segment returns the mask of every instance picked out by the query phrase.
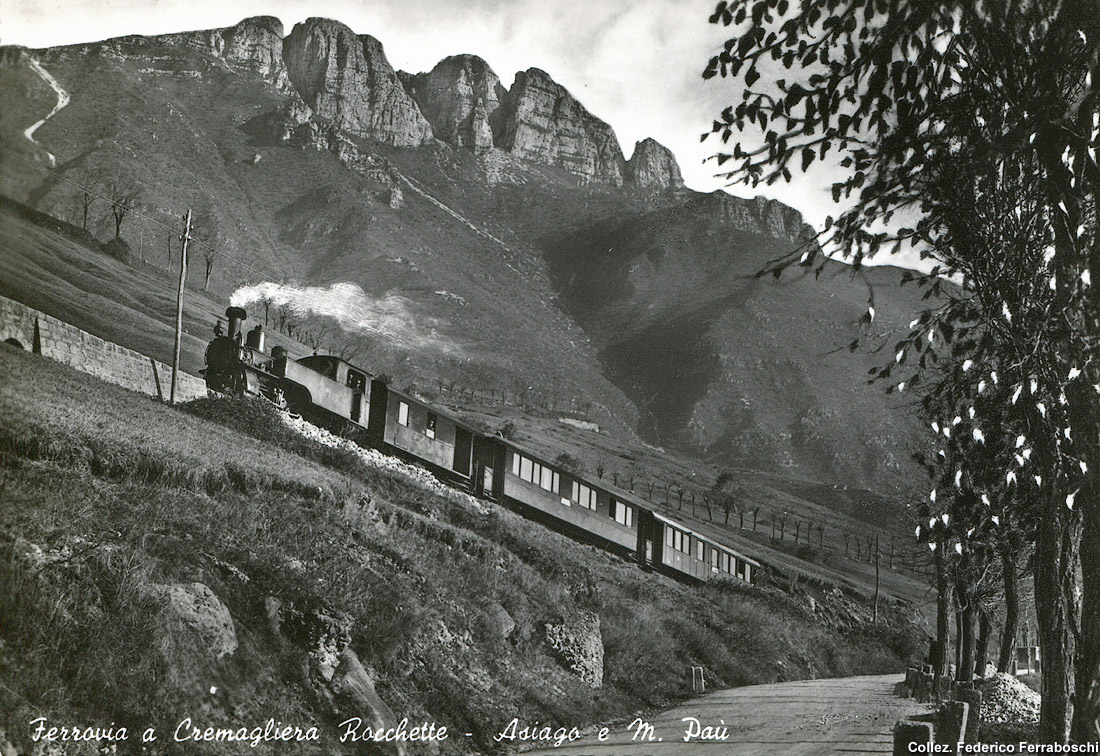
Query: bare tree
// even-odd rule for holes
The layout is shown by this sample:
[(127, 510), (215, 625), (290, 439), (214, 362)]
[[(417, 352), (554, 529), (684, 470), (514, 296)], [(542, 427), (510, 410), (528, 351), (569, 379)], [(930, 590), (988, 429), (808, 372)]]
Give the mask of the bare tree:
[(279, 331), (291, 336), (294, 328), (294, 309), (290, 302), (282, 302), (277, 306), (276, 313), (277, 327)]
[(316, 354), (325, 342), (329, 329), (329, 324), (314, 320), (308, 323), (304, 323), (298, 330), (299, 336), (299, 340), (311, 348), (315, 354)]
[(263, 294), (259, 300), (264, 312), (264, 322), (265, 326), (269, 326), (270, 324), (271, 309), (274, 303), (270, 296)]
[(111, 205), (111, 213), (115, 223), (115, 239), (120, 238), (122, 224), (126, 217), (134, 210), (142, 189), (132, 181), (122, 179), (119, 175), (106, 184), (107, 197)]
[(360, 354), (362, 350), (362, 345), (360, 341), (346, 335), (333, 346), (334, 355), (347, 362), (353, 362)]
[(84, 179), (84, 183), (76, 196), (78, 206), (81, 212), (82, 222), (82, 229), (87, 232), (88, 226), (88, 218), (90, 209), (92, 205), (97, 198), (97, 194), (102, 190), (101, 179), (98, 174), (93, 174)]

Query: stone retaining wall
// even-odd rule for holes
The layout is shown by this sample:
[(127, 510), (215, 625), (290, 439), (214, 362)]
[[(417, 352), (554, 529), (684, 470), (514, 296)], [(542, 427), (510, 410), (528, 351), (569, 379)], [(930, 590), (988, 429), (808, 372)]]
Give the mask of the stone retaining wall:
[[(139, 392), (164, 399), (168, 399), (171, 383), (171, 367), (139, 353), (95, 336), (65, 322), (5, 297), (0, 297), (0, 342), (13, 343), (24, 349), (46, 356), (107, 381)], [(205, 396), (207, 391), (203, 378), (181, 372), (178, 377), (176, 401), (184, 401)]]

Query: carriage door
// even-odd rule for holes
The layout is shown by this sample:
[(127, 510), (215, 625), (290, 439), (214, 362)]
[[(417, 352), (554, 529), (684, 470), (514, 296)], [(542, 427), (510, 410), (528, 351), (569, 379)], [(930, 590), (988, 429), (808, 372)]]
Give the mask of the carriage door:
[(361, 410), (362, 402), (366, 386), (366, 375), (354, 370), (349, 369), (347, 375), (347, 386), (352, 389), (352, 398), (349, 416), (352, 421), (357, 423), (361, 423)]
[(642, 565), (654, 565), (659, 558), (656, 552), (657, 546), (657, 537), (660, 531), (656, 520), (650, 512), (645, 510), (639, 510), (638, 525), (637, 558)]
[(452, 468), (456, 472), (464, 476), (470, 476), (473, 441), (471, 431), (456, 425), (455, 437), (454, 458)]

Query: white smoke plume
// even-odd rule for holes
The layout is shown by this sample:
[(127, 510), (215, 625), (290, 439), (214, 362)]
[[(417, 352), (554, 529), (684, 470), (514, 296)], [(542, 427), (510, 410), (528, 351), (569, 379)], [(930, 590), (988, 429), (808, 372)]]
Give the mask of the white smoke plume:
[(427, 349), (452, 354), (460, 350), (456, 344), (436, 330), (437, 319), (422, 315), (414, 315), (412, 302), (407, 298), (392, 294), (376, 297), (367, 294), (360, 286), (348, 282), (334, 283), (327, 287), (302, 286), (273, 282), (265, 282), (239, 288), (231, 296), (230, 305), (242, 307), (268, 300), (274, 308), (288, 304), (297, 315), (311, 314), (332, 317), (346, 332), (380, 336), (399, 348), (410, 349)]

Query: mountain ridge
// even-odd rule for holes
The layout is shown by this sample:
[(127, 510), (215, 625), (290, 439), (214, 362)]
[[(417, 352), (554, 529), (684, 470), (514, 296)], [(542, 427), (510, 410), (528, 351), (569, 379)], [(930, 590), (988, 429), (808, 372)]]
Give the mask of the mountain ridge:
[[(600, 410), (599, 425), (691, 450), (712, 462), (893, 491), (903, 476), (907, 423), (891, 414), (878, 389), (862, 386), (870, 356), (815, 368), (815, 355), (860, 336), (867, 295), (857, 284), (838, 292), (797, 279), (787, 287), (753, 277), (768, 261), (814, 239), (798, 211), (774, 200), (687, 189), (672, 153), (653, 140), (641, 140), (627, 161), (612, 130), (539, 68), (521, 71), (507, 89), (485, 61), (472, 54), (447, 57), (429, 71), (412, 75), (390, 67), (380, 42), (333, 20), (309, 19), (285, 34), (279, 19), (257, 16), (227, 28), (149, 37), (129, 37), (33, 52), (72, 95), (72, 102), (36, 131), (36, 139), (57, 156), (57, 169), (47, 167), (21, 132), (50, 109), (49, 91), (12, 52), (4, 51), (6, 86), (0, 93), (0, 189), (26, 204), (74, 220), (78, 189), (109, 173), (142, 187), (141, 211), (122, 230), (140, 256), (164, 255), (165, 235), (188, 205), (201, 209), (222, 252), (210, 286), (227, 294), (243, 285), (271, 281), (310, 292), (347, 281), (363, 293), (361, 301), (341, 303), (360, 312), (372, 369), (406, 379), (445, 380), (562, 397), (582, 397)], [(917, 297), (880, 295), (879, 312), (901, 311), (890, 327), (908, 320)], [(101, 197), (88, 229), (98, 235), (113, 234)], [(761, 378), (775, 372), (800, 376), (797, 382)], [(866, 465), (849, 458), (849, 449), (865, 449)], [(384, 309), (396, 301), (403, 315), (395, 318)], [(800, 306), (813, 316), (797, 323)]]

